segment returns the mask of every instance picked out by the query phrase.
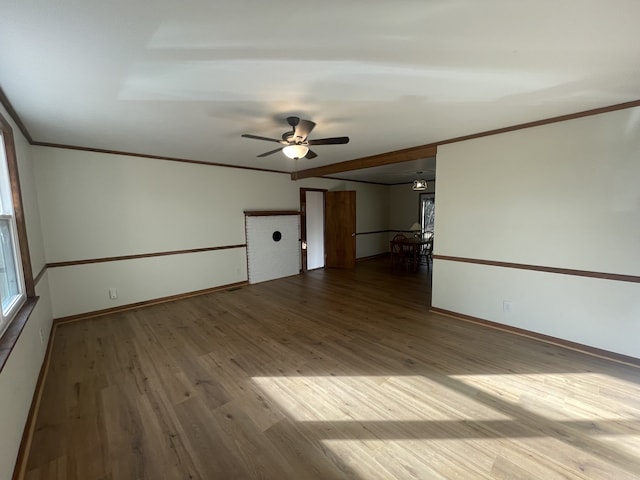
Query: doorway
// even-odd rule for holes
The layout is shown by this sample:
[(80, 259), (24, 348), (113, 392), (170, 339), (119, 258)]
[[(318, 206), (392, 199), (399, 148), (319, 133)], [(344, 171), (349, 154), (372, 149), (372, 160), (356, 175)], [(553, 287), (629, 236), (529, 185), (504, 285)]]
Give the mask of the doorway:
[(302, 272), (319, 268), (354, 268), (356, 257), (356, 191), (334, 191), (300, 188), (301, 240), (301, 256)]
[(302, 272), (326, 267), (325, 266), (325, 194), (327, 190), (316, 189), (300, 188), (301, 235), (301, 246)]

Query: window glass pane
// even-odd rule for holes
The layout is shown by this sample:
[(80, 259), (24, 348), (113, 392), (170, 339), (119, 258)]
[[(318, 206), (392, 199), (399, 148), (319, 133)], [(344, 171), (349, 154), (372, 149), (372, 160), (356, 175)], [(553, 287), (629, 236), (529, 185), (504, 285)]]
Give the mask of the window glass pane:
[(16, 267), (15, 256), (15, 251), (11, 231), (10, 219), (6, 218), (0, 218), (0, 295), (2, 302), (2, 312), (5, 316), (13, 304), (19, 297), (21, 292), (18, 274)]
[(435, 209), (434, 195), (427, 195), (423, 194), (420, 197), (421, 222), (422, 230), (428, 232), (433, 232), (434, 227)]

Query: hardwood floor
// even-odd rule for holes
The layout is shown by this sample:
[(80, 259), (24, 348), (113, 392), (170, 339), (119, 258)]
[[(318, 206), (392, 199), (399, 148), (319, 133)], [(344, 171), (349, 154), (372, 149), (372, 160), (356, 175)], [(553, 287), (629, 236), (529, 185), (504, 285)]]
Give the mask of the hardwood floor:
[(206, 479), (522, 479), (640, 479), (640, 369), (470, 323), (427, 313), (430, 297), (428, 276), (391, 272), (387, 261), (360, 262), (354, 271), (320, 270), (289, 278), (58, 326), (24, 478), (65, 480)]

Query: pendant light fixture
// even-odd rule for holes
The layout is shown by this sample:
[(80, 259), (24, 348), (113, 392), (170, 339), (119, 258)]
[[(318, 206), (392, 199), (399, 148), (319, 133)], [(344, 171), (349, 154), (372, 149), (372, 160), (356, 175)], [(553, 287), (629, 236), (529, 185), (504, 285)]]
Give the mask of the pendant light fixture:
[[(412, 188), (415, 191), (425, 191), (427, 188), (427, 182), (425, 179), (421, 179), (417, 178), (419, 179), (414, 180)], [(419, 177), (422, 173), (422, 171), (419, 171), (415, 174)]]

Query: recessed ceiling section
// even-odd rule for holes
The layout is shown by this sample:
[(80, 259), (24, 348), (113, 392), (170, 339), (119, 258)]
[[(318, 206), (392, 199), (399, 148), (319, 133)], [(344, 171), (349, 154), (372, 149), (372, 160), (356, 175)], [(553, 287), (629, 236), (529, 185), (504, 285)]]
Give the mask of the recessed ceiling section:
[(356, 170), (337, 173), (327, 176), (333, 178), (337, 178), (347, 180), (354, 180), (389, 185), (411, 183), (417, 179), (425, 179), (428, 181), (434, 181), (436, 170), (436, 157), (431, 157), (410, 161)]

